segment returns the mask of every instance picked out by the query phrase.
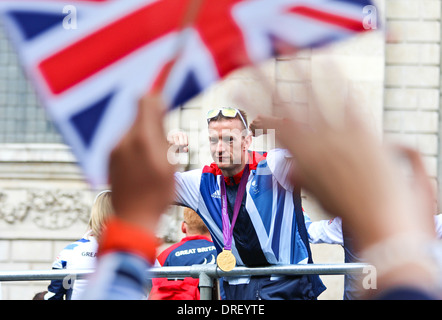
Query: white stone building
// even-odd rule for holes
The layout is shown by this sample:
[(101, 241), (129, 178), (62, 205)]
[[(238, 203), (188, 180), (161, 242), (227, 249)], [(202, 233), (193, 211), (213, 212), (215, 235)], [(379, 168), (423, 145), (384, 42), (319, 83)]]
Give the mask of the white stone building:
[[(357, 99), (361, 105), (361, 111), (374, 130), (387, 141), (398, 141), (417, 148), (423, 155), (427, 169), (436, 186), (442, 178), (440, 79), (441, 75), (441, 16), (442, 8), (440, 0), (385, 0), (377, 2), (387, 33), (386, 38), (383, 32), (372, 32), (320, 50), (305, 50), (293, 57), (286, 57), (267, 62), (261, 69), (266, 78), (275, 85), (280, 100), (308, 105), (310, 99), (302, 83), (301, 72), (313, 83), (320, 84), (323, 79), (330, 76), (327, 72), (331, 60), (347, 78), (348, 95), (339, 97)], [(35, 270), (50, 269), (53, 259), (66, 244), (81, 237), (85, 229), (94, 195), (86, 183), (70, 151), (45, 116), (37, 101), (33, 90), (24, 78), (16, 56), (0, 28), (0, 270)], [(266, 95), (258, 75), (245, 69), (231, 75), (228, 79), (214, 86), (169, 116), (168, 129), (183, 129), (189, 133), (191, 148), (188, 168), (195, 168), (211, 161), (207, 148), (205, 112), (213, 106), (247, 103), (248, 119), (253, 119), (260, 107), (268, 105), (274, 96)], [(45, 289), (49, 281), (3, 283), (0, 294), (3, 299), (32, 299), (34, 294)], [(342, 249), (338, 246), (314, 245), (315, 263), (343, 263)], [(159, 235), (168, 241), (176, 241), (181, 237), (176, 227), (181, 210), (173, 208), (165, 218)], [(320, 297), (324, 299), (341, 299), (343, 276), (322, 277), (329, 289)], [(304, 207), (314, 220), (327, 218), (314, 201), (305, 194)], [(256, 150), (270, 147), (263, 138), (255, 143)]]

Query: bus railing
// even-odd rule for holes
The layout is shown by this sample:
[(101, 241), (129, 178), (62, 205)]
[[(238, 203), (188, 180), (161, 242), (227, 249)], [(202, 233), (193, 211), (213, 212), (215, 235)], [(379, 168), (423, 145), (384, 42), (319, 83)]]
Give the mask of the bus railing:
[[(147, 271), (146, 277), (153, 278), (158, 278), (181, 279), (185, 277), (199, 278), (200, 296), (200, 300), (211, 300), (213, 296), (213, 289), (216, 281), (222, 277), (259, 276), (308, 275), (308, 274), (325, 275), (339, 275), (363, 273), (368, 264), (360, 263), (345, 263), (343, 264), (308, 264), (286, 265), (276, 265), (264, 267), (235, 267), (232, 271), (226, 272), (221, 270), (214, 264), (167, 267), (153, 267)], [(77, 279), (86, 278), (94, 272), (93, 270), (64, 270), (41, 270), (19, 271), (0, 271), (0, 282), (21, 281), (35, 281), (54, 280)]]

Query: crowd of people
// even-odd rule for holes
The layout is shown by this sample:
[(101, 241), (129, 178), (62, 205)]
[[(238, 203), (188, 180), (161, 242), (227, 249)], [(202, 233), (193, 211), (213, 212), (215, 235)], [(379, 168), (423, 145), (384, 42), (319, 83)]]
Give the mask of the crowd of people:
[[(207, 113), (209, 147), (213, 162), (199, 169), (179, 173), (167, 160), (167, 151), (188, 152), (188, 137), (180, 131), (166, 137), (163, 124), (165, 106), (159, 96), (147, 95), (140, 99), (137, 116), (132, 126), (111, 154), (109, 173), (112, 191), (101, 194), (97, 199), (109, 195), (113, 204), (106, 207), (108, 217), (100, 219), (82, 239), (67, 247), (54, 262), (54, 268), (69, 268), (71, 263), (68, 257), (84, 245), (93, 258), (98, 258), (93, 267), (97, 270), (86, 284), (75, 281), (71, 293), (59, 292), (60, 283), (52, 282), (45, 297), (55, 299), (60, 293), (74, 296), (77, 286), (83, 299), (140, 299), (148, 297), (146, 270), (153, 266), (186, 265), (204, 263), (216, 263), (220, 269), (228, 271), (235, 266), (247, 267), (314, 263), (309, 243), (329, 243), (344, 246), (346, 262), (365, 261), (376, 267), (377, 290), (363, 290), (357, 277), (346, 279), (344, 299), (440, 299), (440, 254), (441, 220), (437, 213), (436, 193), (426, 173), (419, 153), (411, 148), (386, 146), (371, 132), (355, 110), (358, 103), (346, 109), (343, 121), (331, 121), (323, 114), (319, 99), (313, 99), (308, 109), (291, 106), (278, 106), (283, 115), (260, 115), (249, 124), (245, 111), (237, 108), (215, 108)], [(326, 289), (318, 275), (284, 276), (260, 276), (222, 277), (223, 298), (227, 300), (316, 299)], [(185, 238), (158, 255), (156, 233), (161, 216), (171, 204), (187, 207), (182, 228)], [(198, 284), (194, 279), (179, 279), (174, 282), (154, 278), (151, 299), (199, 299)], [(309, 191), (334, 219), (312, 222), (302, 208), (301, 189)], [(257, 129), (263, 132), (273, 128), (282, 147), (262, 153), (248, 150)], [(411, 176), (405, 176), (396, 163), (398, 157), (407, 160), (411, 169)], [(193, 252), (193, 248), (205, 248), (196, 254), (176, 254), (180, 252)], [(105, 229), (100, 228), (105, 219)]]

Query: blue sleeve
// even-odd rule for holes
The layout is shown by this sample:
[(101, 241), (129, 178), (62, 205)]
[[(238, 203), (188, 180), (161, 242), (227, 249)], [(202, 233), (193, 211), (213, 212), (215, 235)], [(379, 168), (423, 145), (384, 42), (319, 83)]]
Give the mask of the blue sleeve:
[[(64, 288), (63, 284), (63, 280), (52, 280), (49, 285), (48, 288), (48, 292), (45, 296), (45, 300), (63, 300), (65, 295), (67, 294), (67, 290)], [(58, 269), (53, 269), (56, 270)]]
[(96, 271), (89, 282), (83, 299), (92, 300), (136, 300), (145, 299), (147, 295), (148, 276), (147, 272), (151, 265), (146, 260), (139, 256), (124, 252), (114, 252), (106, 254), (99, 258)]
[[(45, 300), (63, 300), (66, 294), (66, 299), (68, 299), (67, 292), (68, 294), (68, 290), (66, 287), (63, 282), (65, 282), (62, 280), (52, 280), (49, 285), (48, 288), (48, 292), (44, 297)], [(65, 250), (63, 250), (56, 259), (53, 263), (52, 269), (55, 270), (61, 270), (66, 268), (67, 262), (64, 258), (65, 254)], [(69, 284), (69, 289), (71, 286), (69, 282)]]

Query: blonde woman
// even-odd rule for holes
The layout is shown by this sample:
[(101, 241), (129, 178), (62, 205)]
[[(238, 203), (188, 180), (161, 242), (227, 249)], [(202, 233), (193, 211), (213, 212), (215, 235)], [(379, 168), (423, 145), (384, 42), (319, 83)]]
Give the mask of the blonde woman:
[[(108, 217), (113, 214), (114, 210), (111, 201), (111, 190), (105, 190), (97, 194), (92, 207), (90, 219), (88, 225), (88, 230), (81, 239), (68, 245), (62, 250), (53, 263), (52, 269), (69, 269), (73, 270), (86, 269), (95, 269), (96, 257), (98, 246), (98, 242), (103, 231)], [(80, 298), (85, 289), (87, 282), (84, 278), (76, 280), (71, 278), (62, 280), (52, 280), (48, 288), (48, 293), (45, 294), (45, 300), (75, 300)]]

